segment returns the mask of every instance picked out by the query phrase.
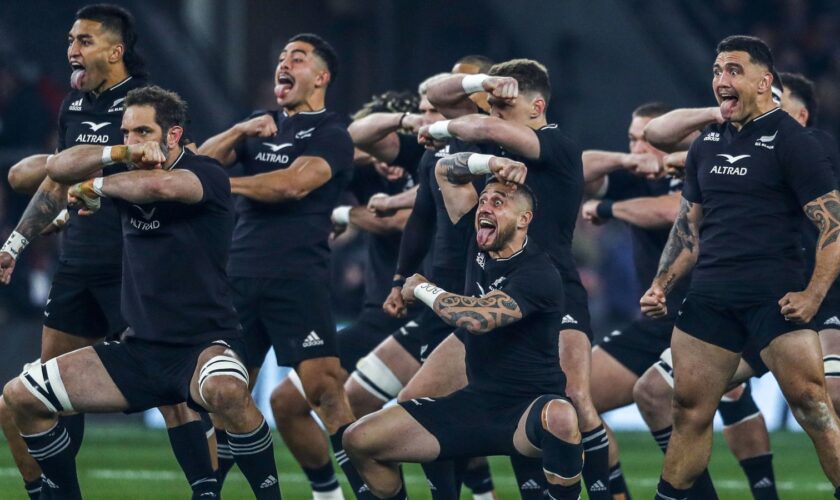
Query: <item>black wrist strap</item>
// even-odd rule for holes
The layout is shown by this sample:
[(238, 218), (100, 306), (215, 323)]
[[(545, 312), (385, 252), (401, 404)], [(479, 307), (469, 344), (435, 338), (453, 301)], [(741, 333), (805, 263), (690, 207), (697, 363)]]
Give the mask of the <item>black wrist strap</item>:
[(611, 200), (603, 200), (597, 205), (596, 210), (596, 214), (598, 218), (604, 220), (613, 218), (613, 206), (614, 202)]

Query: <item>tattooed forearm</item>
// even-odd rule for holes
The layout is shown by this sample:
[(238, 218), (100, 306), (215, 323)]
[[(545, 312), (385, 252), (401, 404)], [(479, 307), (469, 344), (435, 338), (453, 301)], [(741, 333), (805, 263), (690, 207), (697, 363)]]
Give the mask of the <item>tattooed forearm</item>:
[(687, 269), (682, 269), (678, 264), (681, 257), (688, 256), (692, 265), (696, 260), (699, 249), (699, 229), (696, 221), (691, 220), (690, 213), (695, 204), (683, 198), (681, 202), (679, 213), (673, 226), (661, 257), (656, 279), (667, 294), (678, 280)]
[(66, 205), (66, 187), (46, 179), (30, 201), (25, 210), (18, 224), (16, 231), (31, 241), (37, 237), (45, 227), (49, 225), (58, 214)]
[(471, 181), (473, 176), (468, 167), (468, 160), (472, 153), (466, 152), (451, 155), (439, 160), (438, 165), (444, 170), (447, 180), (453, 184), (465, 184)]
[(834, 282), (840, 272), (840, 242), (838, 238), (840, 234), (840, 194), (835, 190), (810, 202), (804, 206), (804, 211), (809, 218), (819, 229), (820, 233), (816, 248), (815, 263), (808, 289), (823, 298), (830, 287)]
[(446, 323), (452, 326), (464, 328), (471, 333), (482, 334), (513, 323), (522, 318), (522, 313), (515, 301), (510, 296), (499, 291), (494, 291), (487, 295), (479, 298), (462, 296), (450, 293), (442, 296), (435, 303), (434, 310)]

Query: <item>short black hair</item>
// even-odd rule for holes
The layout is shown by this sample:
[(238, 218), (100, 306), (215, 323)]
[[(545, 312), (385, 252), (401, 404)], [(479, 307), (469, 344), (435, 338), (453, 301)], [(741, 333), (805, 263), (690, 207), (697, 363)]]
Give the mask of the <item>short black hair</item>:
[(765, 66), (769, 72), (774, 72), (774, 59), (771, 51), (769, 47), (764, 41), (757, 37), (742, 35), (734, 35), (725, 38), (718, 43), (717, 48), (717, 53), (740, 51), (747, 52), (750, 57), (750, 61), (755, 64), (759, 64)]
[(75, 19), (99, 22), (104, 30), (119, 36), (124, 46), (123, 61), (127, 71), (131, 76), (143, 77), (147, 76), (144, 59), (138, 53), (136, 48), (137, 36), (134, 17), (130, 12), (119, 6), (111, 4), (95, 4), (81, 7), (76, 13)]
[(338, 73), (338, 57), (337, 53), (331, 44), (318, 35), (310, 33), (300, 33), (290, 38), (287, 43), (298, 42), (302, 42), (307, 43), (313, 46), (314, 52), (326, 65), (331, 77), (329, 82), (333, 82), (336, 78)]
[(809, 115), (806, 126), (812, 126), (816, 121), (819, 109), (818, 102), (816, 98), (814, 83), (802, 74), (796, 73), (783, 72), (780, 75), (783, 87), (787, 89), (792, 97), (800, 101), (804, 105), (807, 110)]
[(520, 92), (536, 92), (543, 96), (547, 104), (550, 99), (551, 89), (548, 72), (545, 66), (535, 60), (527, 59), (514, 59), (509, 61), (496, 64), (491, 67), (488, 74), (492, 76), (506, 76), (511, 77), (517, 80)]
[(478, 67), (480, 73), (486, 73), (494, 65), (494, 61), (488, 57), (482, 55), (474, 54), (464, 56), (457, 60), (455, 64), (469, 64), (474, 65)]
[(176, 93), (154, 85), (137, 88), (132, 90), (127, 93), (125, 103), (125, 107), (136, 106), (151, 106), (155, 111), (155, 122), (161, 127), (164, 137), (173, 126), (184, 127), (187, 121), (187, 103)]
[(378, 95), (374, 95), (369, 102), (364, 104), (353, 116), (354, 121), (360, 119), (373, 113), (403, 113), (407, 112), (412, 113), (417, 112), (420, 99), (417, 93), (409, 91), (395, 91), (391, 90)]
[[(535, 193), (533, 191), (527, 184), (516, 184), (516, 192), (524, 196), (526, 200), (530, 206), (532, 212), (536, 212), (538, 204), (538, 200)], [(494, 183), (502, 183), (499, 179), (494, 176), (488, 178), (485, 184), (485, 188)]]
[(656, 101), (642, 104), (635, 109), (632, 114), (634, 117), (653, 118), (666, 114), (674, 109), (671, 105), (661, 102)]

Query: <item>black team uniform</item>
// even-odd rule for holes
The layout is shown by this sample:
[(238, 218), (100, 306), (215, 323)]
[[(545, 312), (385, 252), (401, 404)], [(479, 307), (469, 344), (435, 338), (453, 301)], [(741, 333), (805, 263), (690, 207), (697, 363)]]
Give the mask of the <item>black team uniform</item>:
[[(551, 259), (532, 242), (526, 240), (525, 248), (508, 258), (495, 260), (483, 252), (471, 252), (472, 260), (468, 270), (466, 295), (481, 296), (494, 290), (500, 290), (509, 295), (518, 305), (523, 315), (522, 320), (480, 335), (473, 335), (462, 329), (456, 330), (456, 335), (465, 343), (468, 386), (444, 398), (418, 398), (400, 403), (405, 410), (438, 440), (440, 448), (439, 460), (496, 455), (519, 455), (513, 444), (513, 436), (520, 419), (532, 403), (537, 402), (528, 417), (527, 433), (529, 441), (544, 451), (543, 465), (546, 469), (570, 478), (580, 471), (581, 447), (555, 438), (547, 440), (539, 419), (542, 407), (548, 399), (564, 399), (565, 377), (557, 361), (559, 335), (564, 313), (562, 280)], [(577, 498), (580, 491), (579, 483), (574, 487), (566, 488), (551, 484), (550, 491), (555, 498)], [(573, 470), (576, 457), (577, 472), (557, 471), (556, 464), (561, 463)], [(473, 221), (474, 210), (461, 219)]]
[[(813, 322), (804, 325), (787, 321), (781, 314), (778, 300), (791, 290), (803, 290), (807, 281), (805, 260), (801, 250), (803, 205), (837, 188), (828, 154), (812, 134), (779, 108), (774, 108), (744, 125), (739, 131), (729, 123), (708, 125), (692, 144), (688, 156), (683, 197), (690, 202), (702, 204), (704, 213), (700, 226), (700, 255), (692, 273), (691, 285), (677, 317), (676, 327), (700, 340), (734, 352), (759, 352), (775, 338), (792, 331), (812, 328)], [(660, 481), (659, 494), (674, 497), (684, 496), (684, 492)]]
[[(270, 113), (279, 131), (271, 138), (247, 137), (237, 145), (236, 154), (245, 175), (250, 176), (287, 168), (300, 156), (320, 157), (327, 162), (332, 172), (331, 179), (302, 199), (277, 203), (264, 203), (243, 197), (236, 200), (237, 221), (235, 226), (228, 270), (234, 290), (234, 303), (245, 332), (245, 361), (249, 368), (260, 368), (270, 347), (274, 348), (278, 365), (293, 367), (307, 359), (338, 356), (335, 323), (332, 313), (329, 277), (330, 250), (327, 242), (332, 227), (330, 216), (340, 197), (352, 178), (353, 168), (353, 144), (340, 115), (324, 110), (314, 112), (302, 112), (289, 116), (283, 111), (257, 111), (247, 119)], [(224, 433), (217, 430), (220, 453), (220, 476), (224, 477), (232, 465)], [(306, 471), (311, 480), (320, 484), (327, 471)]]

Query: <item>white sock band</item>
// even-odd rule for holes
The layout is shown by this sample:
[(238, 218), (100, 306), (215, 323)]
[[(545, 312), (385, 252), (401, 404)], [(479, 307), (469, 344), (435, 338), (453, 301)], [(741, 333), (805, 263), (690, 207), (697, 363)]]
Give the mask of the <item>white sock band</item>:
[(430, 283), (422, 283), (414, 288), (413, 293), (416, 298), (432, 308), (437, 297), (448, 292)]
[(433, 138), (438, 139), (445, 139), (452, 138), (452, 136), (448, 130), (448, 126), (451, 120), (442, 120), (434, 123), (428, 129), (429, 133)]
[(468, 157), (467, 163), (470, 173), (477, 175), (491, 174), (489, 163), (493, 156), (488, 154), (473, 154)]
[(349, 218), (351, 207), (349, 206), (339, 206), (333, 209), (332, 218), (337, 224), (344, 225), (349, 225)]
[(22, 235), (16, 231), (13, 231), (0, 249), (0, 252), (5, 252), (11, 255), (13, 259), (17, 259), (19, 255), (30, 242)]
[(462, 88), (466, 94), (471, 94), (484, 91), (483, 85), (483, 81), (490, 77), (487, 74), (480, 74), (468, 75), (464, 76), (462, 80)]
[(103, 165), (107, 166), (116, 163), (112, 158), (111, 154), (112, 150), (112, 146), (105, 146), (102, 151), (101, 161)]

